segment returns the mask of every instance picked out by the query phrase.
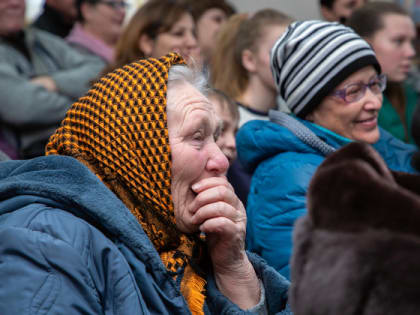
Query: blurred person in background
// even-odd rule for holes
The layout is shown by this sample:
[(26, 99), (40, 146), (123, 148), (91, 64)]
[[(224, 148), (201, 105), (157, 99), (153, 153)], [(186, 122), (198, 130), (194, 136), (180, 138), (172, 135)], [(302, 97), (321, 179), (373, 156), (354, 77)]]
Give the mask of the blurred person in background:
[(181, 0), (189, 6), (196, 25), (196, 31), (197, 39), (204, 65), (204, 68), (210, 62), (212, 54), (215, 48), (217, 34), (221, 27), (235, 11), (234, 7), (225, 0)]
[[(269, 58), (270, 50), (275, 42), (285, 30), (292, 20), (292, 18), (283, 13), (273, 9), (264, 9), (252, 14), (234, 14), (220, 30), (210, 65), (210, 79), (213, 87), (224, 92), (227, 96), (236, 101), (240, 113), (239, 122), (239, 127), (249, 120), (256, 119), (268, 120), (268, 110), (277, 108), (276, 99), (276, 89), (270, 67)], [(242, 168), (239, 161), (235, 161), (228, 171), (228, 177), (240, 199), (246, 205), (251, 175)]]
[(214, 89), (210, 89), (207, 96), (211, 102), (214, 107), (217, 116), (220, 118), (221, 124), (220, 134), (218, 136), (216, 143), (227, 158), (230, 166), (234, 162), (237, 156), (236, 147), (236, 142), (235, 137), (238, 129), (239, 117), (239, 112), (236, 103), (222, 92)]
[(415, 50), (413, 46), (413, 42), (416, 37), (416, 30), (411, 17), (406, 10), (399, 5), (394, 3), (382, 1), (376, 1), (367, 4), (354, 12), (349, 19), (347, 25), (352, 28), (372, 46), (383, 71), (387, 78), (387, 87), (384, 93), (382, 108), (379, 113), (378, 122), (380, 126), (402, 141), (406, 142), (413, 143), (413, 139), (411, 135), (412, 118), (415, 109), (418, 103), (418, 96), (412, 86), (407, 82), (407, 78), (413, 66), (413, 60), (415, 56)]
[(45, 146), (50, 136), (58, 126), (70, 105), (88, 89), (90, 81), (97, 76), (103, 67), (103, 63), (98, 57), (84, 56), (72, 48), (62, 39), (47, 32), (32, 27), (24, 28), (25, 10), (25, 0), (2, 0), (0, 4), (0, 124), (4, 138), (16, 148), (21, 158), (26, 158), (43, 155)]
[(122, 32), (124, 20), (128, 3), (120, 0), (75, 0), (78, 14), (77, 20), (66, 40), (69, 44), (83, 53), (93, 54), (102, 58), (107, 63), (112, 62), (114, 53), (115, 46)]
[(68, 35), (76, 20), (77, 16), (77, 12), (75, 4), (75, 0), (45, 0), (44, 5), (42, 9), (42, 14), (33, 22), (33, 26), (63, 38)]
[(368, 2), (368, 0), (319, 0), (321, 14), (326, 21), (337, 22), (341, 22), (339, 23), (345, 24), (347, 19), (351, 15), (354, 10), (362, 6)]
[(151, 57), (158, 58), (170, 52), (177, 52), (185, 59), (190, 62), (194, 59), (199, 57), (199, 50), (195, 33), (195, 25), (188, 6), (176, 1), (166, 0), (150, 0), (140, 7), (132, 17), (126, 26), (117, 43), (114, 61), (103, 71), (105, 73), (139, 59), (147, 58)]

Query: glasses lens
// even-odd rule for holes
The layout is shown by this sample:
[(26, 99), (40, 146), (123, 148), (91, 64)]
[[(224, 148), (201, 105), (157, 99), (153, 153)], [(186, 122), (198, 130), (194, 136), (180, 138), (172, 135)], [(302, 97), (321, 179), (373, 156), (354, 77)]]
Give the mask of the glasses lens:
[(346, 89), (345, 96), (345, 101), (348, 102), (354, 102), (358, 100), (363, 97), (365, 91), (364, 90), (364, 85), (360, 84), (351, 84), (353, 85), (349, 85)]
[(376, 94), (379, 94), (384, 91), (386, 83), (386, 79), (384, 75), (379, 75), (373, 80), (369, 83), (369, 87), (372, 92)]

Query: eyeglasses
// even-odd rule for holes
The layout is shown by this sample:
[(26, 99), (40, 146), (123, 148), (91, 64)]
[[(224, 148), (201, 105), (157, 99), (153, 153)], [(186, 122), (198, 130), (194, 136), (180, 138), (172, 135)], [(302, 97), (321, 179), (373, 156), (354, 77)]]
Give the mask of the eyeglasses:
[(386, 86), (386, 76), (383, 74), (378, 75), (366, 84), (362, 83), (358, 83), (350, 84), (343, 89), (337, 90), (331, 93), (332, 96), (337, 96), (347, 103), (356, 102), (364, 97), (368, 87), (374, 94), (380, 94), (385, 90)]
[(102, 3), (111, 7), (114, 9), (127, 9), (129, 7), (129, 3), (123, 1), (121, 2), (109, 0), (101, 0), (103, 1), (99, 1), (99, 3)]

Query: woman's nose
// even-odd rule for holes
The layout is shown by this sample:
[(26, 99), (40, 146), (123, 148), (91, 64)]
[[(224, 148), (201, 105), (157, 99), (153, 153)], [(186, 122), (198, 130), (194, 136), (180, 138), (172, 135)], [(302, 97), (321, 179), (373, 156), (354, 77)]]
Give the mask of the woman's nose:
[(198, 44), (197, 40), (195, 36), (192, 32), (189, 32), (186, 37), (186, 43), (189, 48), (193, 48), (197, 46)]
[(412, 43), (409, 43), (407, 49), (407, 56), (410, 58), (414, 58), (416, 54), (415, 48), (414, 47)]
[(211, 148), (210, 157), (206, 165), (207, 171), (211, 172), (213, 175), (218, 176), (226, 173), (227, 169), (228, 169), (229, 165), (228, 159), (226, 157), (215, 142), (211, 144)]
[(377, 94), (373, 92), (368, 88), (367, 87), (365, 97), (365, 101), (364, 105), (366, 110), (379, 110), (382, 106), (382, 100), (383, 98), (382, 93)]

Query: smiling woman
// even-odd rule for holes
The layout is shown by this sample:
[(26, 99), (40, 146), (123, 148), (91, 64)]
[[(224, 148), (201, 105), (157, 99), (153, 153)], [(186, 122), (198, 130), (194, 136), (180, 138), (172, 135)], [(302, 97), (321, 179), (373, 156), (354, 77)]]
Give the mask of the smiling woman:
[(199, 52), (197, 41), (195, 35), (195, 25), (191, 14), (187, 6), (178, 1), (164, 0), (150, 0), (140, 7), (127, 25), (117, 44), (114, 62), (107, 67), (103, 72), (106, 73), (139, 59), (151, 57), (158, 58), (170, 52), (176, 52), (183, 56), (187, 61), (198, 58)]
[[(306, 194), (309, 183), (318, 166), (329, 154), (351, 142), (358, 141), (373, 145), (383, 157), (391, 169), (412, 172), (411, 158), (415, 150), (413, 146), (406, 145), (380, 128), (377, 121), (382, 102), (382, 92), (386, 85), (379, 63), (371, 46), (351, 29), (338, 23), (316, 21), (294, 22), (281, 38), (277, 40), (271, 52), (271, 67), (278, 93), (278, 100), (292, 111), (291, 115), (277, 111), (270, 111), (271, 122), (261, 121), (250, 121), (238, 131), (237, 140), (238, 156), (246, 167), (254, 171), (247, 207), (248, 222), (247, 231), (247, 248), (259, 254), (285, 276), (290, 277), (289, 261), (292, 251), (292, 233), (295, 220), (306, 213)], [(330, 192), (334, 194), (334, 186)]]
[(413, 42), (416, 37), (416, 32), (414, 24), (409, 14), (399, 4), (379, 1), (367, 4), (354, 12), (348, 20), (348, 26), (352, 28), (361, 36), (369, 42), (375, 52), (384, 74), (386, 75), (389, 83), (384, 93), (383, 105), (379, 115), (378, 121), (380, 126), (388, 131), (393, 135), (403, 141), (413, 143), (410, 131), (411, 130), (413, 113), (418, 102), (417, 95), (411, 86), (406, 81), (409, 73), (412, 69), (412, 63), (415, 53)]

